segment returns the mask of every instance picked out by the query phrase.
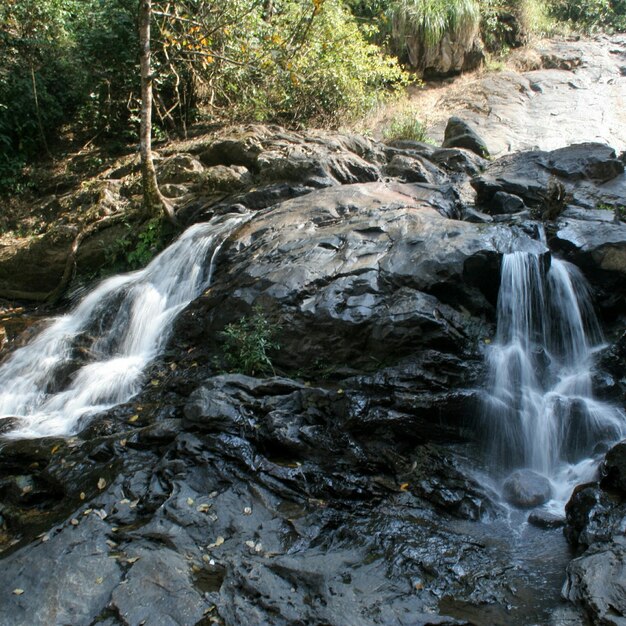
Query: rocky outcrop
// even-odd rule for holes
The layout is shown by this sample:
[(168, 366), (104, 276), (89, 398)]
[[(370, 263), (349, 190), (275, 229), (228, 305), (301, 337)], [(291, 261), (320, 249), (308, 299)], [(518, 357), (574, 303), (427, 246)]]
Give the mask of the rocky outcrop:
[(585, 547), (585, 552), (567, 567), (567, 577), (562, 592), (564, 597), (583, 606), (591, 616), (594, 624), (609, 625), (626, 624), (626, 575), (626, 545), (624, 539), (626, 524), (626, 484), (623, 484), (622, 475), (626, 460), (626, 444), (622, 442), (612, 448), (607, 454), (601, 469), (603, 476), (601, 482), (583, 485), (576, 489), (566, 508), (567, 522), (565, 530), (566, 536), (572, 544)]
[[(425, 110), (424, 115), (429, 121), (429, 136), (442, 142), (447, 121), (452, 116), (462, 117), (486, 140), (490, 154), (496, 157), (538, 149), (549, 151), (578, 143), (599, 142), (613, 146), (620, 152), (626, 149), (626, 119), (623, 115), (621, 103), (626, 99), (626, 83), (623, 72), (626, 37), (622, 34), (610, 37), (602, 36), (592, 40), (576, 39), (554, 39), (533, 44), (512, 55), (511, 61), (516, 64), (518, 71), (503, 70), (474, 75), (445, 88), (445, 92), (432, 100), (432, 107)], [(514, 24), (506, 23), (514, 28), (507, 33), (515, 34)]]
[[(623, 178), (612, 152), (601, 145), (554, 152), (536, 152), (490, 163), (466, 150), (399, 141), (388, 147), (360, 137), (249, 127), (235, 135), (190, 143), (180, 156), (164, 154), (159, 166), (171, 192), (188, 199), (179, 209), (179, 219), (191, 222), (235, 212), (249, 217), (220, 246), (211, 286), (180, 315), (168, 347), (147, 372), (145, 389), (132, 401), (100, 414), (74, 438), (3, 442), (0, 457), (0, 548), (4, 548), (0, 578), (0, 622), (8, 624), (199, 624), (207, 620), (223, 625), (316, 623), (403, 626), (410, 624), (547, 623), (551, 608), (532, 606), (536, 593), (546, 582), (531, 571), (540, 557), (522, 559), (498, 496), (468, 470), (478, 463), (473, 418), (483, 371), (483, 348), (493, 338), (501, 256), (516, 249), (546, 254), (550, 245), (588, 271), (621, 280), (621, 272), (596, 251), (623, 246), (622, 226), (604, 218), (606, 212), (571, 203), (557, 219), (546, 223), (548, 235), (544, 244), (528, 211), (538, 209), (553, 177), (575, 198), (611, 198)], [(262, 378), (226, 371), (224, 329), (257, 308), (275, 330), (280, 349), (270, 353), (276, 375)], [(621, 504), (614, 494), (596, 485), (578, 490), (568, 511), (568, 536), (583, 546), (614, 542)], [(598, 592), (583, 561), (573, 567), (567, 596), (589, 608)], [(603, 356), (596, 386), (619, 397), (621, 352), (617, 344)], [(607, 459), (605, 486), (621, 486), (621, 464), (614, 454)], [(53, 583), (43, 587), (39, 568), (60, 560)], [(549, 497), (548, 489), (534, 490), (521, 506), (533, 506)], [(546, 536), (562, 521), (535, 514)], [(624, 291), (616, 291), (611, 310), (616, 326)], [(472, 176), (482, 205), (475, 206), (469, 183)], [(90, 587), (77, 602), (77, 587)]]

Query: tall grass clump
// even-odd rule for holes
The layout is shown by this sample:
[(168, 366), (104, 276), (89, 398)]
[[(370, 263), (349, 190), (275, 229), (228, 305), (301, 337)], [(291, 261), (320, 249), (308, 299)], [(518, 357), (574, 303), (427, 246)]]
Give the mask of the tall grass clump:
[[(475, 35), (480, 19), (479, 3), (474, 0), (394, 0), (390, 5), (389, 9), (392, 26), (392, 39), (398, 56), (411, 56), (411, 48), (420, 48), (422, 56), (438, 47), (443, 38), (448, 34), (452, 40), (466, 39)], [(419, 59), (409, 59), (413, 65), (419, 65)]]

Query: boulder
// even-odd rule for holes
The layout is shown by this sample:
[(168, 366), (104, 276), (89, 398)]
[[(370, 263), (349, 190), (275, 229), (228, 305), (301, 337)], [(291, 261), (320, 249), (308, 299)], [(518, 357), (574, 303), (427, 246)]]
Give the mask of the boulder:
[(537, 509), (530, 512), (528, 519), (528, 523), (539, 528), (549, 529), (560, 528), (564, 526), (566, 522), (565, 517), (556, 513), (541, 509)]
[(212, 346), (221, 328), (249, 312), (254, 303), (261, 303), (269, 318), (282, 324), (278, 364), (288, 368), (300, 368), (301, 364), (330, 359), (335, 365), (350, 363), (356, 365), (372, 358), (399, 358), (418, 349), (434, 348), (456, 352), (463, 344), (466, 333), (479, 332), (480, 319), (472, 326), (462, 309), (479, 316), (494, 309), (500, 255), (514, 247), (541, 252), (546, 248), (520, 231), (453, 220), (443, 216), (456, 214), (455, 198), (449, 189), (421, 184), (408, 185), (375, 183), (336, 186), (284, 202), (246, 222), (224, 245), (211, 290), (184, 313), (177, 336), (184, 338), (184, 325), (202, 323), (203, 328), (196, 331)]
[(595, 209), (600, 206), (626, 205), (626, 177), (623, 173), (623, 166), (612, 148), (600, 143), (573, 144), (573, 145), (548, 152), (536, 150), (507, 155), (491, 163), (481, 175), (474, 179), (472, 183), (476, 190), (478, 203), (489, 205), (497, 192), (504, 192), (519, 196), (527, 206), (541, 208), (547, 197), (550, 184), (560, 183), (570, 203), (588, 209)]
[(551, 483), (547, 478), (531, 470), (524, 469), (513, 472), (505, 481), (503, 485), (503, 497), (510, 503), (521, 508), (531, 508), (539, 506), (551, 499), (553, 491)]
[(492, 214), (512, 214), (517, 213), (525, 209), (524, 201), (518, 196), (505, 192), (499, 191), (494, 194), (489, 208)]
[(465, 148), (484, 158), (489, 158), (489, 151), (484, 141), (468, 123), (457, 117), (451, 117), (448, 121), (445, 131), (444, 140), (442, 144), (442, 148)]
[(590, 548), (580, 557), (572, 561), (567, 568), (567, 577), (562, 590), (563, 597), (584, 607), (591, 616), (594, 624), (605, 626), (626, 626), (626, 540), (622, 535), (607, 543), (602, 543)]

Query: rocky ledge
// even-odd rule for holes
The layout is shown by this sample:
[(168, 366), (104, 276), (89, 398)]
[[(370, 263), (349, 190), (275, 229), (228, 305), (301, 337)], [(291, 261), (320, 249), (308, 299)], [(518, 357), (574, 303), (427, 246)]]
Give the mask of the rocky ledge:
[[(168, 350), (153, 363), (143, 392), (130, 402), (99, 415), (71, 439), (3, 440), (0, 456), (1, 548), (0, 621), (4, 624), (99, 626), (243, 624), (415, 625), (422, 624), (585, 624), (584, 612), (558, 604), (564, 562), (553, 563), (557, 582), (547, 586), (544, 557), (523, 555), (499, 497), (477, 470), (482, 464), (474, 418), (483, 374), (483, 347), (493, 337), (501, 255), (514, 250), (555, 251), (577, 264), (589, 276), (609, 338), (625, 325), (626, 227), (619, 220), (626, 198), (623, 161), (608, 147), (593, 143), (550, 152), (533, 151), (490, 162), (465, 149), (406, 142), (384, 145), (361, 137), (250, 127), (229, 136), (189, 143), (184, 154), (164, 155), (158, 170), (166, 193), (178, 199), (181, 221), (220, 220), (233, 211), (250, 216), (221, 246), (211, 287), (179, 316)], [(569, 566), (565, 595), (601, 623), (622, 623), (624, 612), (617, 587), (606, 596), (593, 570), (609, 553), (615, 577), (623, 566), (624, 549), (612, 489), (623, 488), (623, 467), (611, 454), (602, 484), (579, 489), (568, 509), (567, 537), (591, 548)], [(277, 330), (280, 348), (271, 354), (275, 373), (268, 377), (224, 372), (224, 328), (257, 308)], [(624, 352), (616, 341), (600, 357), (596, 385), (601, 396), (624, 403)], [(121, 193), (136, 193), (133, 165), (111, 172)], [(611, 511), (596, 533), (595, 514), (574, 513), (591, 500)], [(19, 251), (0, 268), (6, 290), (19, 257)], [(560, 542), (561, 530), (538, 530), (544, 541)]]

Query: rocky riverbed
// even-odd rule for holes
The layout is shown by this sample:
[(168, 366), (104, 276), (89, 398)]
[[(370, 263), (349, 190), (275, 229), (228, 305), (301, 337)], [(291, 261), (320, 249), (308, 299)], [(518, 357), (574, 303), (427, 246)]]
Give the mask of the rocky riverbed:
[[(357, 135), (288, 131), (275, 127), (247, 127), (209, 138), (199, 138), (161, 160), (159, 172), (164, 191), (178, 201), (181, 222), (217, 221), (234, 212), (250, 216), (221, 246), (211, 286), (179, 315), (168, 347), (147, 372), (143, 391), (129, 402), (92, 417), (72, 437), (2, 441), (0, 452), (1, 573), (0, 622), (7, 624), (95, 626), (246, 624), (290, 625), (549, 624), (557, 626), (625, 623), (624, 445), (611, 449), (602, 465), (602, 480), (578, 488), (566, 509), (566, 530), (528, 525), (528, 511), (508, 507), (499, 494), (500, 481), (488, 474), (476, 421), (486, 346), (494, 339), (501, 256), (515, 250), (558, 255), (578, 265), (589, 279), (608, 344), (598, 355), (594, 386), (598, 396), (623, 407), (626, 402), (624, 330), (626, 323), (626, 225), (620, 219), (626, 200), (624, 157), (602, 142), (560, 149), (526, 151), (489, 161), (466, 149), (407, 142), (385, 145)], [(256, 309), (277, 329), (279, 348), (271, 352), (274, 375), (256, 376), (227, 371), (223, 329)], [(48, 282), (31, 286), (9, 270), (24, 262), (22, 248), (5, 253), (1, 287), (8, 292), (52, 290), (68, 264), (64, 256), (47, 264)], [(137, 191), (132, 164), (110, 172), (109, 192), (127, 198)], [(79, 336), (66, 379), (88, 358), (96, 337)], [(75, 262), (105, 262), (94, 242)], [(539, 514), (539, 523), (549, 527), (564, 522)], [(599, 463), (608, 450), (600, 446), (595, 452)], [(2, 426), (8, 432), (16, 422), (10, 418)]]

